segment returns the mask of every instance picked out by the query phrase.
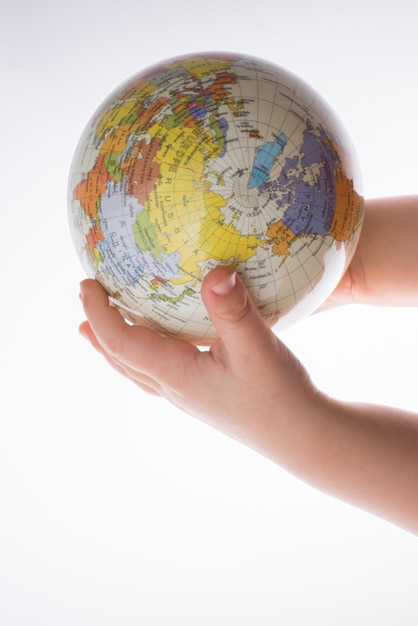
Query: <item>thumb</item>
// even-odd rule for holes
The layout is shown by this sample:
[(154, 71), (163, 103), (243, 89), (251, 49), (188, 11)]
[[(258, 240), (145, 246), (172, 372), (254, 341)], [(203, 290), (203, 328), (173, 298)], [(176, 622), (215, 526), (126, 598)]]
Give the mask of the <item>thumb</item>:
[(264, 357), (267, 344), (271, 347), (275, 341), (275, 337), (266, 324), (259, 313), (248, 292), (239, 276), (233, 268), (221, 266), (211, 271), (205, 278), (202, 285), (202, 298), (211, 319), (229, 356), (249, 356), (253, 358), (258, 354)]

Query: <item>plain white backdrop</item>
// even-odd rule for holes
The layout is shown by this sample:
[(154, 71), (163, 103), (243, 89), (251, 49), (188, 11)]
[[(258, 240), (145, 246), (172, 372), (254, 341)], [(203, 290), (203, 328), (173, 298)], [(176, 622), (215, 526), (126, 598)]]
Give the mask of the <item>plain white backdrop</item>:
[[(348, 128), (361, 159), (366, 197), (417, 194), (418, 10), (413, 0), (356, 0), (341, 4), (328, 0), (224, 2), (118, 0), (16, 1), (2, 5), (0, 25), (1, 78), (0, 95), (1, 414), (0, 419), (0, 624), (7, 626), (164, 626), (304, 626), (308, 624), (327, 626), (408, 626), (417, 623), (418, 545), (414, 535), (311, 489), (265, 459), (119, 378), (79, 336), (76, 328), (83, 319), (77, 285), (84, 276), (68, 233), (66, 197), (67, 177), (76, 142), (93, 111), (117, 85), (136, 72), (167, 57), (208, 49), (244, 52), (270, 60), (298, 74), (325, 97)], [(339, 398), (400, 406), (417, 411), (418, 311), (349, 307), (308, 318), (283, 335), (321, 388)]]

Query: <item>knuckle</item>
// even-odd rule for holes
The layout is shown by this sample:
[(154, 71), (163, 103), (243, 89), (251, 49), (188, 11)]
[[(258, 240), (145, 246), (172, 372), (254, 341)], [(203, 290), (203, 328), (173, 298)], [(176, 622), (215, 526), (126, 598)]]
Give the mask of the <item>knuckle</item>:
[(119, 362), (124, 362), (125, 358), (127, 343), (129, 340), (128, 333), (129, 327), (125, 325), (118, 334), (107, 337), (105, 347), (109, 355), (114, 359)]
[(250, 313), (252, 308), (252, 304), (249, 297), (247, 293), (244, 293), (240, 298), (235, 300), (233, 303), (229, 304), (228, 308), (222, 312), (222, 317), (224, 320), (235, 324), (240, 322), (247, 317)]

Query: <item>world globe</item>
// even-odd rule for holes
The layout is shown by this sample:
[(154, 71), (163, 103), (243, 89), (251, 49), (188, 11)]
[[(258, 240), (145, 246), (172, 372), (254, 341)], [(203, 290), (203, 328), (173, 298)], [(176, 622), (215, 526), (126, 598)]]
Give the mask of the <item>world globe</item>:
[(109, 298), (129, 322), (150, 327), (200, 345), (209, 345), (216, 337), (216, 332), (199, 295), (203, 278), (214, 266), (232, 265), (240, 275), (261, 315), (276, 333), (315, 311), (335, 288), (353, 257), (361, 230), (363, 207), (358, 163), (348, 135), (328, 105), (309, 85), (288, 71), (269, 62), (244, 55), (227, 53), (204, 53), (172, 58), (137, 74), (118, 87), (97, 110), (84, 130), (75, 152), (69, 176), (69, 216), (73, 242), (88, 276), (96, 278), (108, 292)]

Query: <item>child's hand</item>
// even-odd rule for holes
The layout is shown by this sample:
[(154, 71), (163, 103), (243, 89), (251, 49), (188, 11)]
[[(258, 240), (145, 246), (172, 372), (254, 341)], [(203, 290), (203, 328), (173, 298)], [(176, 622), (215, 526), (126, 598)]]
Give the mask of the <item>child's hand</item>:
[(418, 230), (418, 196), (406, 196), (408, 197), (371, 200), (367, 201), (361, 235), (356, 251), (347, 271), (334, 291), (319, 310), (324, 310), (337, 306), (356, 303), (363, 304), (418, 307), (418, 248), (417, 244)]
[(117, 310), (109, 304), (107, 294), (95, 280), (85, 280), (81, 286), (84, 307), (88, 320), (81, 325), (80, 330), (113, 367), (147, 391), (164, 397), (179, 407), (247, 445), (318, 488), (399, 524), (418, 534), (418, 415), (393, 408), (345, 403), (327, 397), (314, 387), (303, 367), (264, 323), (238, 276), (229, 267), (213, 269), (202, 284), (202, 297), (220, 337), (208, 351), (200, 351), (196, 346), (142, 327), (127, 324)]
[(180, 408), (200, 418), (237, 439), (262, 450), (265, 455), (273, 456), (274, 440), (285, 427), (287, 431), (286, 437), (300, 428), (299, 419), (292, 419), (300, 413), (305, 414), (317, 393), (303, 367), (264, 323), (237, 274), (230, 268), (223, 267), (213, 270), (206, 278), (202, 287), (202, 298), (220, 337), (208, 351), (200, 351), (196, 346), (142, 327), (127, 324), (117, 310), (109, 304), (106, 292), (96, 281), (86, 280), (81, 284), (83, 304), (88, 320), (81, 325), (80, 331), (115, 369), (129, 378), (146, 391), (163, 396)]

